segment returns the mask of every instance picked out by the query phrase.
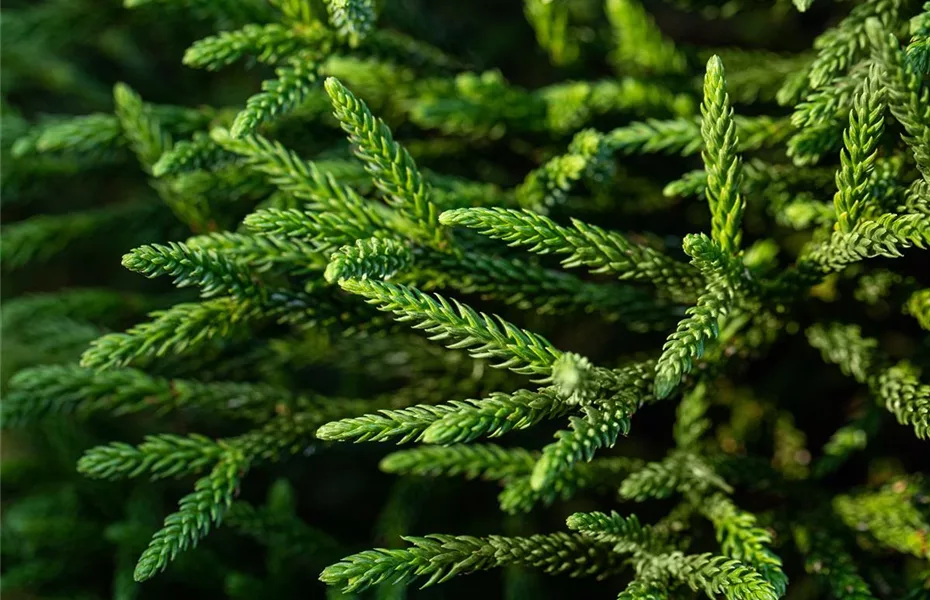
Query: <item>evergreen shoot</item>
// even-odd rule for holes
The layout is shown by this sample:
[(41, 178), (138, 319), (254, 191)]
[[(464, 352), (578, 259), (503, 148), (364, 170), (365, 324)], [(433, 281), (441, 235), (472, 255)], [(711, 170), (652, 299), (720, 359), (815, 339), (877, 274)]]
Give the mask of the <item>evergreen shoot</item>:
[(404, 598), (835, 600), (930, 599), (930, 5), (909, 0), (787, 1), (537, 0), (509, 3), (408, 0), (9, 0), (2, 8), (3, 88), (0, 101), (2, 328), (2, 590), (12, 598)]

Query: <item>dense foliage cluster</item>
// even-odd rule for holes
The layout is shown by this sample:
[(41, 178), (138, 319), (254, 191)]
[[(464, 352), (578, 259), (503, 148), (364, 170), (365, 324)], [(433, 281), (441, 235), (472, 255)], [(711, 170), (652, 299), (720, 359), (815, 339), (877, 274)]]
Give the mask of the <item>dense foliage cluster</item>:
[[(414, 586), (438, 586), (431, 597), (676, 599), (704, 596), (732, 600), (930, 598), (930, 383), (930, 205), (930, 6), (907, 0), (752, 2), (748, 0), (526, 0), (521, 5), (400, 0), (164, 0), (11, 2), (3, 10), (2, 194), (4, 499), (2, 589), (45, 598), (162, 597), (171, 590), (209, 598), (420, 597)], [(501, 568), (504, 576), (461, 576)]]

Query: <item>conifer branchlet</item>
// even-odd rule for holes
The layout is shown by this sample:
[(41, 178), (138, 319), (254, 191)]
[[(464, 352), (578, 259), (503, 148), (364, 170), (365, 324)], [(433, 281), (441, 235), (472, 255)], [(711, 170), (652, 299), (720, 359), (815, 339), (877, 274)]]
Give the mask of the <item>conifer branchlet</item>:
[[(503, 568), (503, 581), (475, 578), (475, 593), (518, 600), (554, 595), (543, 574), (590, 578), (571, 587), (580, 598), (610, 592), (621, 600), (835, 598), (839, 600), (918, 600), (927, 594), (930, 478), (921, 460), (930, 431), (930, 292), (926, 266), (930, 222), (930, 2), (856, 0), (850, 5), (800, 0), (763, 8), (738, 1), (532, 0), (490, 16), (462, 3), (367, 0), (130, 0), (102, 11), (92, 0), (43, 0), (3, 6), (4, 89), (0, 103), (0, 193), (3, 205), (2, 425), (12, 433), (3, 462), (3, 592), (24, 597), (158, 596), (160, 588), (240, 598), (372, 594), (383, 600), (479, 571)], [(470, 491), (497, 486), (500, 520)], [(540, 531), (538, 508), (571, 516)]]

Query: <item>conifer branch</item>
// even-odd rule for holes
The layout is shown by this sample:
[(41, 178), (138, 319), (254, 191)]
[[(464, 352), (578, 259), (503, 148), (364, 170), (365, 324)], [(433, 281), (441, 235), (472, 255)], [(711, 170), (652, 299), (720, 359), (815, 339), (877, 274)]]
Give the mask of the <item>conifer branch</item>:
[(429, 405), (419, 405), (397, 410), (383, 410), (377, 413), (331, 422), (324, 425), (316, 432), (316, 436), (322, 440), (363, 442), (370, 441), (379, 442), (391, 440), (399, 444), (421, 439), (424, 430), (447, 414), (452, 414), (457, 408), (454, 404), (433, 406)]
[(848, 552), (844, 542), (817, 527), (809, 527), (801, 525), (793, 528), (793, 535), (797, 546), (805, 558), (805, 570), (823, 582), (830, 590), (833, 596), (839, 600), (871, 600), (875, 599), (867, 583), (858, 572), (853, 558)]
[(666, 498), (677, 492), (696, 492), (713, 488), (732, 494), (732, 488), (714, 472), (711, 466), (694, 454), (687, 452), (674, 452), (662, 461), (649, 463), (642, 468), (630, 474), (621, 485), (619, 491), (621, 497), (637, 501), (642, 501), (652, 498)]
[(104, 154), (116, 152), (125, 147), (128, 140), (123, 131), (123, 127), (118, 117), (110, 114), (94, 113), (55, 121), (40, 127), (29, 136), (18, 138), (12, 147), (13, 155), (19, 157), (27, 156), (31, 154), (54, 153)]
[(345, 246), (331, 255), (325, 274), (327, 281), (334, 282), (346, 279), (388, 279), (393, 275), (409, 266), (413, 261), (413, 255), (407, 246), (393, 240), (374, 237), (366, 239), (357, 240), (354, 245)]
[(467, 479), (481, 478), (496, 480), (506, 480), (515, 476), (528, 474), (536, 458), (529, 452), (522, 449), (507, 449), (491, 444), (457, 444), (449, 446), (425, 446), (409, 450), (397, 451), (386, 456), (380, 463), (381, 470), (390, 473), (406, 475), (434, 476), (463, 476)]
[(635, 514), (625, 518), (613, 511), (609, 514), (599, 512), (583, 513), (576, 513), (568, 517), (567, 526), (571, 529), (602, 543), (613, 545), (613, 551), (618, 553), (649, 554), (658, 554), (669, 550), (667, 540), (653, 527), (641, 525)]
[(183, 140), (176, 143), (170, 150), (166, 151), (152, 167), (152, 172), (155, 177), (164, 177), (207, 168), (214, 169), (232, 161), (236, 157), (219, 146), (205, 132), (196, 132), (190, 140)]
[(796, 106), (791, 118), (792, 124), (799, 130), (789, 143), (789, 152), (792, 152), (792, 145), (798, 145), (797, 138), (804, 136), (815, 136), (825, 132), (831, 132), (843, 124), (839, 118), (852, 107), (854, 100), (864, 84), (870, 70), (867, 64), (861, 63), (852, 67), (847, 74), (835, 80), (830, 85), (812, 92)]
[[(701, 150), (703, 142), (701, 135), (700, 121), (696, 118), (678, 118), (669, 120), (650, 119), (617, 128), (606, 134), (608, 143), (614, 151), (626, 154), (678, 154), (684, 156), (693, 155)], [(743, 117), (735, 116), (734, 120), (737, 136), (740, 142), (736, 150), (745, 151), (774, 146), (785, 140), (794, 131), (789, 119), (764, 116), (752, 117)]]
[(630, 124), (613, 130), (607, 134), (607, 140), (615, 151), (625, 154), (643, 154), (647, 153), (678, 154), (684, 156), (695, 154), (700, 150), (702, 143), (699, 121), (693, 118), (679, 118), (670, 120), (651, 119)]
[(356, 145), (356, 154), (364, 162), (376, 185), (387, 197), (389, 201), (417, 226), (422, 239), (441, 249), (445, 246), (445, 235), (439, 225), (439, 209), (429, 200), (430, 186), (425, 182), (409, 152), (401, 145), (395, 142), (390, 130), (382, 120), (373, 116), (365, 103), (358, 99), (335, 78), (328, 78), (324, 84), (333, 104), (335, 116), (349, 136), (350, 142)]
[(804, 260), (827, 273), (841, 270), (850, 264), (869, 258), (881, 257), (896, 258), (903, 256), (902, 250), (915, 246), (924, 250), (930, 242), (930, 215), (920, 214), (908, 214), (898, 215), (888, 212), (873, 219), (861, 220), (850, 233), (845, 233), (837, 231), (826, 241), (812, 247), (807, 253)]
[(561, 65), (567, 65), (576, 61), (580, 52), (579, 41), (572, 35), (569, 22), (570, 16), (570, 9), (566, 6), (542, 0), (524, 0), (523, 5), (525, 17), (534, 30), (538, 44), (548, 53), (554, 64)]
[(869, 0), (853, 8), (849, 15), (834, 28), (830, 29), (815, 40), (814, 46), (819, 52), (809, 69), (809, 81), (811, 89), (816, 89), (826, 85), (865, 55), (868, 49), (868, 39), (865, 34), (867, 21), (872, 18), (877, 18), (883, 26), (887, 27), (896, 21), (902, 2), (898, 0)]
[(906, 363), (900, 363), (880, 373), (872, 383), (875, 393), (884, 403), (887, 410), (892, 413), (900, 424), (912, 426), (916, 435), (920, 439), (930, 439), (930, 385), (922, 384), (918, 378), (918, 373), (912, 366)]
[[(273, 234), (269, 235), (225, 232), (216, 232), (189, 238), (184, 242), (185, 246), (195, 251), (214, 252), (233, 262), (237, 269), (256, 274), (281, 272), (301, 276), (324, 270), (328, 260), (321, 251), (300, 239)], [(251, 292), (253, 296), (261, 297), (262, 293)]]
[(504, 129), (533, 132), (574, 133), (599, 116), (618, 112), (649, 116), (657, 111), (684, 116), (693, 115), (695, 106), (691, 96), (645, 79), (626, 77), (616, 80), (577, 81), (556, 84), (534, 90), (527, 90), (508, 84), (497, 71), (487, 71), (479, 74), (467, 72), (457, 75), (454, 80), (427, 95), (415, 99), (410, 116), (412, 121), (422, 127), (471, 138), (501, 136)]
[(234, 138), (240, 138), (254, 133), (261, 124), (294, 109), (309, 95), (312, 85), (318, 78), (318, 66), (308, 54), (302, 53), (291, 58), (286, 66), (279, 67), (275, 71), (277, 78), (262, 83), (262, 92), (249, 98), (244, 109), (237, 115), (229, 134)]
[(923, 329), (930, 331), (930, 288), (914, 292), (909, 298), (906, 305), (906, 312), (915, 318)]
[(123, 256), (122, 265), (132, 271), (141, 273), (150, 279), (164, 274), (174, 278), (173, 283), (178, 287), (200, 286), (204, 298), (222, 294), (243, 297), (261, 296), (264, 292), (256, 283), (248, 269), (226, 256), (211, 249), (199, 249), (172, 242), (167, 246), (155, 244), (140, 247)]
[(683, 395), (677, 409), (674, 430), (675, 443), (678, 448), (687, 449), (696, 445), (700, 439), (711, 425), (711, 421), (705, 416), (709, 406), (707, 395), (707, 385), (703, 382), (699, 382), (696, 386)]
[(719, 57), (715, 56), (709, 60), (704, 81), (704, 100), (701, 106), (702, 119), (701, 130), (704, 143), (703, 159), (707, 178), (706, 194), (710, 205), (712, 218), (712, 239), (718, 243), (723, 251), (734, 253), (739, 250), (742, 235), (741, 224), (745, 202), (740, 195), (742, 172), (740, 159), (737, 153), (738, 140), (729, 99), (723, 65)]
[(374, 229), (364, 206), (360, 206), (361, 210), (357, 220), (342, 214), (337, 214), (327, 211), (312, 211), (296, 209), (281, 209), (271, 208), (259, 210), (247, 216), (243, 223), (249, 229), (263, 235), (281, 236), (286, 239), (311, 244), (321, 252), (331, 251), (376, 234), (387, 235), (383, 230)]
[(906, 57), (895, 35), (891, 33), (887, 25), (873, 19), (866, 23), (868, 36), (873, 47), (873, 57), (881, 68), (881, 83), (884, 87), (891, 113), (907, 132), (904, 141), (911, 148), (918, 167), (925, 180), (930, 181), (930, 150), (926, 150), (930, 142), (930, 94), (930, 89), (923, 85), (919, 74), (908, 69), (906, 65)]
[(310, 203), (311, 212), (297, 209), (266, 209), (247, 216), (244, 223), (249, 227), (263, 233), (299, 237), (313, 242), (325, 241), (337, 247), (385, 230), (397, 229), (383, 211), (379, 211), (375, 205), (361, 197), (353, 188), (337, 181), (344, 173), (342, 167), (323, 162), (307, 162), (278, 143), (257, 135), (235, 140), (224, 129), (214, 129), (210, 135), (220, 146), (245, 158), (249, 166), (268, 177), (269, 182), (296, 198)]
[(384, 441), (397, 439), (397, 444), (414, 440), (437, 444), (463, 443), (472, 441), (483, 436), (498, 437), (514, 429), (527, 428), (545, 419), (558, 417), (569, 409), (549, 387), (536, 391), (520, 390), (511, 394), (496, 392), (486, 398), (478, 400), (471, 399), (432, 406), (422, 405), (396, 410), (383, 410), (378, 413), (325, 424), (317, 433), (317, 437), (325, 440)]
[(70, 414), (80, 417), (106, 412), (118, 417), (151, 410), (159, 414), (192, 409), (207, 414), (223, 414), (235, 418), (262, 420), (280, 410), (307, 403), (305, 399), (295, 397), (285, 389), (267, 384), (220, 381), (207, 382), (188, 379), (170, 379), (153, 376), (136, 369), (121, 369), (100, 371), (75, 365), (44, 365), (18, 371), (9, 382), (10, 392), (2, 407), (3, 422), (8, 427), (31, 423), (50, 415)]
[(717, 533), (717, 538), (725, 555), (738, 560), (757, 570), (762, 577), (772, 585), (778, 598), (784, 595), (788, 581), (782, 569), (782, 560), (771, 551), (772, 537), (768, 531), (756, 526), (756, 519), (752, 514), (738, 509), (727, 497), (721, 494), (715, 494), (702, 501), (702, 511), (713, 523)]
[(146, 474), (150, 479), (175, 478), (197, 473), (216, 464), (226, 453), (226, 449), (207, 437), (196, 434), (185, 437), (167, 434), (147, 436), (144, 442), (138, 446), (117, 442), (93, 448), (85, 453), (78, 462), (78, 471), (89, 477), (112, 480), (138, 477)]
[(195, 546), (209, 532), (212, 527), (219, 524), (238, 490), (239, 481), (249, 465), (234, 455), (229, 455), (219, 462), (208, 475), (197, 481), (194, 491), (180, 500), (178, 512), (173, 513), (166, 518), (162, 529), (157, 532), (148, 547), (139, 559), (134, 574), (135, 581), (145, 581), (164, 569), (175, 557), (178, 553)]
[(109, 334), (95, 341), (82, 357), (81, 366), (99, 369), (106, 369), (128, 365), (136, 359), (147, 356), (160, 356), (189, 349), (200, 345), (216, 337), (225, 337), (242, 325), (261, 316), (254, 302), (225, 297), (213, 299), (200, 303), (179, 304), (167, 310), (152, 313), (153, 320), (133, 327), (125, 333)]
[(618, 596), (618, 600), (667, 600), (669, 597), (667, 588), (664, 584), (654, 581), (648, 581), (634, 580), (628, 584), (626, 588)]
[(721, 595), (730, 600), (777, 600), (778, 597), (772, 585), (767, 582), (753, 569), (736, 560), (710, 554), (686, 555), (680, 551), (652, 557), (650, 561), (650, 568), (658, 572), (667, 574), (685, 583), (694, 591), (702, 590), (711, 598)]
[(864, 338), (861, 333), (861, 328), (855, 325), (843, 325), (835, 323), (828, 325), (814, 325), (806, 331), (807, 339), (812, 346), (820, 350), (825, 361), (839, 365), (844, 374), (851, 375), (861, 383), (866, 382), (876, 363), (876, 349), (878, 345), (876, 340), (869, 338)]
[(852, 495), (840, 495), (833, 499), (833, 510), (847, 526), (856, 531), (866, 531), (882, 544), (899, 552), (911, 554), (920, 558), (930, 558), (930, 549), (926, 543), (926, 539), (930, 526), (914, 503), (917, 495), (921, 492), (920, 482), (898, 479), (879, 490)]
[(484, 399), (458, 404), (457, 409), (441, 416), (423, 431), (422, 438), (425, 443), (436, 444), (467, 443), (484, 436), (495, 438), (501, 436), (514, 429), (526, 429), (546, 419), (555, 418), (565, 413), (569, 407), (565, 403), (560, 401), (550, 388), (543, 388), (537, 391), (519, 390), (511, 394), (501, 393), (493, 393)]
[(883, 124), (883, 108), (878, 72), (873, 66), (866, 80), (864, 89), (855, 97), (849, 119), (849, 127), (844, 133), (844, 142), (845, 148), (840, 155), (841, 167), (836, 176), (837, 192), (834, 198), (838, 230), (848, 233), (855, 227), (866, 208), (868, 176), (877, 155), (877, 145)]
[(341, 37), (345, 38), (352, 47), (358, 46), (369, 34), (374, 26), (376, 18), (376, 5), (374, 0), (325, 0), (326, 8), (328, 13), (331, 26), (335, 28)]
[(115, 112), (125, 136), (144, 169), (150, 170), (162, 154), (171, 147), (172, 141), (169, 133), (165, 131), (158, 119), (151, 114), (151, 109), (143, 104), (141, 97), (126, 84), (119, 83), (114, 88), (114, 94)]
[(732, 101), (739, 104), (751, 104), (759, 102), (776, 101), (783, 105), (780, 92), (783, 87), (794, 93), (793, 79), (806, 79), (804, 70), (811, 63), (811, 56), (806, 52), (791, 54), (754, 49), (722, 48), (714, 52), (722, 57), (723, 62), (728, 66), (728, 93)]
[(641, 71), (659, 74), (680, 73), (684, 71), (687, 65), (685, 57), (660, 31), (651, 17), (637, 0), (608, 0), (605, 4), (605, 11), (616, 39), (617, 46), (611, 58), (617, 69), (625, 71), (631, 68)]
[(680, 322), (676, 330), (668, 339), (663, 347), (662, 354), (656, 366), (655, 393), (657, 398), (662, 399), (670, 395), (678, 385), (683, 375), (689, 373), (695, 361), (703, 356), (706, 343), (716, 338), (719, 332), (719, 321), (732, 310), (738, 293), (743, 285), (742, 263), (730, 256), (714, 242), (702, 234), (686, 236), (684, 243), (685, 250), (692, 258), (692, 263), (708, 276), (708, 283), (705, 291), (698, 299), (697, 304), (686, 311), (688, 316)]
[(912, 183), (907, 190), (905, 194), (905, 201), (903, 205), (897, 207), (898, 212), (907, 213), (913, 213), (930, 214), (930, 181), (923, 178)]
[(274, 65), (309, 46), (318, 46), (320, 59), (331, 52), (321, 27), (307, 27), (301, 30), (276, 23), (270, 23), (265, 25), (249, 24), (237, 30), (227, 31), (199, 40), (186, 50), (183, 59), (184, 64), (191, 67), (211, 70), (219, 70), (247, 56), (252, 57), (259, 62)]
[(527, 211), (493, 208), (476, 208), (445, 211), (440, 218), (442, 224), (463, 226), (477, 230), (484, 235), (505, 241), (511, 246), (525, 247), (532, 252), (542, 254), (565, 254), (562, 264), (566, 267), (586, 266), (596, 273), (614, 272), (622, 279), (654, 282), (680, 294), (693, 289), (700, 284), (700, 278), (690, 267), (662, 254), (651, 248), (631, 242), (621, 235), (574, 219), (572, 228), (561, 226), (544, 216)]
[(495, 319), (454, 300), (450, 302), (441, 296), (426, 294), (414, 288), (377, 281), (347, 279), (340, 282), (343, 289), (366, 298), (369, 303), (377, 306), (380, 310), (394, 313), (399, 320), (412, 322), (414, 328), (425, 330), (431, 340), (441, 341), (450, 340), (446, 347), (467, 350), (472, 357), (494, 359), (499, 361), (492, 366), (510, 369), (518, 373), (546, 376), (550, 373), (552, 365), (561, 353), (542, 337), (521, 329), (499, 318)]
[[(542, 96), (546, 104), (546, 127), (557, 132), (575, 131), (598, 116), (617, 112), (648, 116), (657, 112), (670, 114), (674, 116), (689, 116), (695, 113), (696, 104), (691, 94), (681, 93), (661, 83), (654, 83), (644, 78), (622, 77), (616, 80), (609, 79), (590, 82), (574, 82), (553, 85), (539, 90), (534, 95)], [(539, 127), (531, 124), (531, 128)]]
[(621, 433), (626, 436), (630, 428), (630, 417), (635, 407), (633, 403), (624, 398), (603, 401), (597, 405), (584, 406), (584, 417), (570, 417), (571, 429), (557, 432), (555, 442), (546, 446), (540, 458), (534, 467), (530, 483), (533, 489), (539, 491), (550, 485), (562, 472), (570, 469), (574, 463), (581, 460), (590, 461), (598, 449), (612, 447)]
[(607, 162), (611, 157), (610, 149), (605, 142), (603, 135), (593, 130), (584, 130), (574, 135), (566, 154), (555, 157), (537, 169), (529, 173), (522, 183), (516, 190), (516, 197), (520, 205), (528, 209), (541, 212), (564, 202), (566, 196), (573, 183), (597, 177), (607, 166)]
[(606, 575), (617, 569), (617, 564), (611, 553), (581, 535), (556, 533), (545, 535), (536, 535), (524, 538), (495, 536), (483, 538), (434, 534), (426, 537), (404, 537), (411, 547), (403, 550), (376, 549), (349, 556), (324, 570), (320, 577), (325, 584), (342, 586), (344, 593), (362, 591), (381, 582), (408, 583), (419, 577), (429, 577), (423, 587), (444, 582), (453, 576), (509, 565), (518, 565), (539, 568), (550, 574), (566, 574), (574, 577), (597, 574)]
[(906, 49), (906, 59), (908, 67), (913, 71), (925, 74), (930, 73), (930, 9), (925, 2), (923, 12), (913, 17), (910, 22), (911, 39)]

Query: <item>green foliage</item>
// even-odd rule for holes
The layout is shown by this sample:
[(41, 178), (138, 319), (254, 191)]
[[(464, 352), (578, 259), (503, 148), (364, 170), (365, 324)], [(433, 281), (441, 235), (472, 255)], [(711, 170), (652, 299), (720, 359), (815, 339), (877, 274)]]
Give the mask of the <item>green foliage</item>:
[(920, 479), (912, 481), (900, 480), (892, 482), (879, 491), (859, 494), (851, 496), (839, 496), (834, 499), (834, 510), (847, 526), (870, 533), (880, 543), (901, 552), (909, 553), (922, 558), (930, 556), (925, 539), (929, 527), (920, 510), (915, 506), (915, 502), (925, 503), (923, 483)]
[(376, 8), (374, 0), (326, 0), (326, 6), (329, 16), (330, 23), (342, 37), (346, 38), (352, 46), (357, 46), (369, 33), (374, 26), (376, 18)]
[(844, 133), (844, 151), (840, 151), (841, 168), (837, 173), (837, 193), (834, 198), (838, 230), (847, 233), (851, 231), (866, 208), (868, 175), (877, 155), (877, 143), (882, 129), (883, 121), (878, 72), (874, 67), (865, 81), (863, 90), (855, 97), (849, 119), (849, 127)]
[(201, 292), (204, 297), (230, 293), (245, 296), (258, 292), (249, 275), (239, 264), (212, 250), (203, 250), (172, 242), (169, 246), (152, 245), (139, 247), (123, 257), (122, 264), (128, 269), (152, 277), (167, 275), (174, 277), (174, 284), (178, 287), (196, 286), (201, 288)]
[(391, 132), (381, 119), (375, 118), (364, 103), (360, 101), (337, 80), (329, 77), (325, 85), (334, 107), (335, 114), (342, 127), (349, 135), (349, 140), (357, 146), (356, 154), (365, 164), (376, 185), (402, 214), (408, 217), (422, 233), (424, 239), (432, 239), (432, 244), (443, 245), (443, 238), (438, 222), (438, 208), (429, 200), (430, 188), (423, 180), (409, 152), (394, 141)]
[(570, 516), (567, 520), (567, 526), (571, 529), (602, 542), (613, 544), (616, 552), (645, 553), (655, 554), (662, 551), (665, 541), (662, 535), (648, 526), (641, 525), (635, 515), (625, 518), (614, 512), (608, 515), (603, 513), (594, 512), (592, 513), (577, 513)]
[(25, 423), (54, 414), (71, 413), (84, 418), (97, 413), (124, 415), (147, 411), (152, 411), (163, 414), (182, 409), (217, 413), (226, 412), (232, 417), (260, 420), (273, 414), (277, 406), (286, 406), (296, 402), (286, 390), (272, 385), (221, 381), (202, 382), (189, 379), (170, 379), (155, 377), (138, 370), (124, 369), (109, 371), (98, 371), (73, 365), (44, 365), (21, 370), (11, 378), (10, 383), (16, 392), (8, 396), (3, 405), (2, 413), (7, 426)]
[(788, 581), (782, 569), (782, 562), (771, 550), (772, 537), (769, 531), (756, 526), (756, 519), (752, 514), (740, 510), (727, 498), (721, 494), (715, 494), (706, 500), (702, 511), (713, 523), (724, 554), (741, 561), (757, 570), (773, 587), (778, 596), (784, 594)]
[(546, 446), (539, 461), (535, 465), (530, 483), (533, 489), (538, 491), (550, 485), (562, 471), (569, 470), (575, 462), (581, 460), (590, 461), (596, 451), (603, 448), (610, 448), (615, 444), (619, 434), (629, 432), (629, 417), (632, 411), (628, 403), (621, 400), (609, 400), (596, 407), (590, 406), (584, 408), (584, 417), (571, 417), (570, 422), (571, 429), (557, 432), (556, 441)]
[(230, 505), (245, 467), (241, 462), (232, 457), (228, 457), (218, 463), (207, 476), (198, 480), (193, 492), (181, 499), (178, 512), (172, 514), (166, 518), (163, 528), (157, 532), (137, 563), (133, 577), (138, 581), (144, 581), (165, 568), (178, 553), (196, 545), (210, 530), (213, 525), (219, 524)]
[(370, 277), (380, 279), (386, 279), (409, 265), (412, 260), (411, 252), (405, 246), (390, 239), (370, 238), (365, 240), (357, 240), (354, 246), (346, 246), (333, 254), (327, 267), (324, 275), (327, 280), (331, 282), (344, 279), (365, 279)]
[(616, 562), (610, 553), (579, 535), (558, 533), (546, 535), (537, 535), (525, 538), (494, 536), (483, 538), (464, 536), (432, 535), (425, 537), (404, 537), (412, 548), (401, 550), (375, 549), (352, 555), (327, 568), (320, 577), (326, 584), (343, 586), (345, 592), (360, 591), (383, 581), (407, 582), (419, 577), (428, 576), (425, 586), (445, 581), (453, 576), (508, 565), (521, 565), (535, 567), (552, 574), (566, 574), (574, 577), (597, 574), (605, 575), (616, 569)]
[(114, 102), (115, 112), (129, 145), (145, 169), (150, 169), (164, 152), (169, 149), (172, 143), (170, 136), (163, 128), (160, 122), (151, 113), (150, 108), (145, 106), (140, 96), (125, 84), (117, 84), (114, 88)]
[(558, 416), (568, 409), (553, 390), (544, 388), (538, 391), (520, 390), (512, 394), (495, 393), (481, 400), (454, 401), (447, 405), (424, 406), (388, 411), (348, 420), (328, 423), (317, 432), (318, 438), (330, 440), (383, 441), (399, 437), (398, 443), (404, 443), (413, 439), (421, 439), (428, 443), (442, 444), (468, 442), (483, 436), (494, 437), (503, 435), (513, 429), (525, 429), (545, 419)]
[(925, 3), (923, 12), (912, 18), (910, 24), (911, 40), (906, 50), (908, 64), (912, 70), (923, 73), (930, 71), (930, 11)]
[(184, 64), (192, 67), (213, 70), (219, 70), (245, 57), (253, 58), (261, 63), (276, 64), (303, 48), (306, 43), (315, 40), (309, 35), (320, 30), (316, 28), (308, 28), (303, 31), (276, 23), (272, 23), (264, 25), (250, 24), (238, 30), (228, 31), (196, 41), (185, 53), (183, 59)]
[(519, 328), (499, 318), (495, 319), (456, 301), (450, 302), (441, 296), (425, 294), (414, 288), (377, 281), (348, 279), (340, 282), (341, 288), (361, 296), (381, 310), (392, 312), (402, 321), (412, 322), (414, 328), (424, 330), (434, 340), (452, 340), (447, 346), (454, 349), (466, 349), (473, 358), (498, 360), (494, 367), (511, 369), (522, 374), (547, 375), (561, 352), (540, 336)]
[(416, 598), (410, 584), (429, 586), (498, 567), (504, 573), (461, 582), (465, 594), (513, 599), (616, 596), (622, 600), (709, 597), (732, 600), (917, 599), (926, 595), (930, 496), (924, 446), (930, 435), (930, 296), (926, 254), (930, 241), (930, 6), (896, 0), (773, 3), (611, 0), (526, 0), (519, 5), (412, 0), (129, 0), (122, 6), (85, 0), (9, 1), (3, 8), (2, 191), (3, 347), (3, 591), (14, 597), (143, 599), (162, 596)]
[(844, 600), (870, 600), (874, 597), (866, 582), (859, 573), (852, 557), (844, 547), (843, 542), (820, 528), (811, 528), (800, 525), (793, 530), (795, 541), (805, 558), (805, 569), (822, 581), (829, 590), (833, 597)]
[(673, 553), (666, 555), (660, 555), (654, 558), (650, 567), (659, 572), (664, 572), (684, 582), (693, 590), (702, 590), (710, 597), (721, 594), (729, 600), (740, 600), (752, 598), (767, 599), (778, 598), (775, 590), (759, 574), (735, 560), (709, 554), (687, 555)]
[(215, 336), (223, 336), (240, 321), (255, 317), (256, 307), (247, 302), (239, 302), (231, 298), (219, 298), (208, 302), (178, 304), (167, 310), (152, 313), (153, 320), (139, 324), (123, 333), (110, 334), (97, 340), (83, 355), (81, 361), (82, 366), (94, 368), (105, 368), (128, 365), (134, 360), (147, 355), (160, 356), (170, 351), (178, 352), (199, 346)]
[(930, 404), (930, 386), (921, 383), (914, 367), (905, 361), (891, 366), (889, 357), (879, 350), (877, 340), (863, 337), (858, 327), (834, 323), (827, 327), (821, 326), (811, 327), (807, 332), (809, 343), (820, 351), (826, 361), (839, 365), (844, 374), (851, 375), (859, 382), (868, 385), (876, 400), (892, 413), (902, 425), (911, 425), (920, 439), (930, 436), (930, 426), (927, 409)]
[(605, 10), (617, 40), (616, 48), (612, 59), (618, 70), (625, 71), (632, 70), (655, 74), (682, 73), (686, 67), (686, 59), (670, 40), (665, 38), (641, 3), (636, 0), (608, 0), (605, 5)]
[(385, 457), (380, 466), (383, 471), (390, 473), (409, 474), (431, 476), (443, 475), (450, 476), (462, 475), (469, 480), (478, 477), (496, 480), (505, 480), (517, 475), (524, 474), (533, 463), (534, 457), (524, 450), (509, 451), (495, 445), (456, 445), (444, 447), (424, 447), (411, 450), (395, 452)]
[(703, 159), (707, 180), (706, 194), (712, 214), (712, 237), (724, 251), (735, 252), (739, 249), (741, 237), (741, 221), (745, 203), (739, 194), (742, 172), (737, 150), (736, 128), (732, 118), (732, 110), (726, 88), (726, 81), (722, 63), (716, 55), (708, 63), (704, 84), (704, 101), (701, 107), (702, 117), (702, 137), (704, 142)]
[(275, 69), (276, 78), (262, 83), (262, 92), (248, 99), (245, 109), (240, 112), (233, 123), (230, 132), (235, 139), (255, 132), (259, 125), (295, 108), (304, 101), (310, 92), (312, 84), (318, 77), (316, 66), (307, 55), (301, 54), (290, 60), (288, 65)]
[(72, 212), (68, 215), (39, 215), (4, 226), (0, 250), (0, 262), (6, 270), (14, 270), (53, 259), (71, 249), (79, 248), (87, 239), (97, 236), (119, 236), (130, 230), (145, 230), (147, 221), (158, 213), (152, 206), (138, 202)]
[(482, 234), (508, 242), (510, 246), (525, 247), (530, 251), (541, 254), (565, 254), (562, 265), (568, 267), (584, 266), (596, 273), (616, 273), (620, 279), (644, 280), (670, 288), (668, 293), (685, 294), (700, 281), (699, 275), (687, 266), (649, 247), (628, 241), (624, 236), (575, 220), (572, 228), (561, 226), (546, 217), (527, 211), (474, 208), (445, 211), (439, 219), (444, 225), (458, 225), (476, 229)]
[(930, 289), (925, 289), (914, 292), (910, 297), (906, 306), (906, 311), (916, 319), (922, 328), (930, 331)]
[(568, 64), (576, 61), (580, 53), (580, 45), (570, 28), (571, 8), (565, 4), (554, 3), (543, 0), (524, 0), (523, 5), (526, 18), (535, 32), (537, 41), (542, 48), (546, 50), (555, 64)]
[(877, 20), (870, 20), (867, 24), (875, 59), (884, 70), (882, 81), (887, 87), (888, 99), (888, 108), (897, 121), (902, 125), (908, 134), (903, 138), (913, 153), (918, 168), (926, 180), (930, 175), (930, 154), (926, 149), (930, 133), (927, 104), (930, 92), (922, 85), (920, 75), (907, 68), (905, 55), (897, 38), (880, 28)]
[(820, 88), (827, 84), (862, 58), (868, 47), (868, 40), (864, 34), (867, 21), (874, 18), (879, 19), (886, 28), (898, 19), (898, 12), (902, 3), (892, 0), (871, 0), (855, 7), (844, 20), (835, 27), (822, 34), (815, 40), (814, 46), (819, 52), (809, 68), (809, 82), (812, 89)]

